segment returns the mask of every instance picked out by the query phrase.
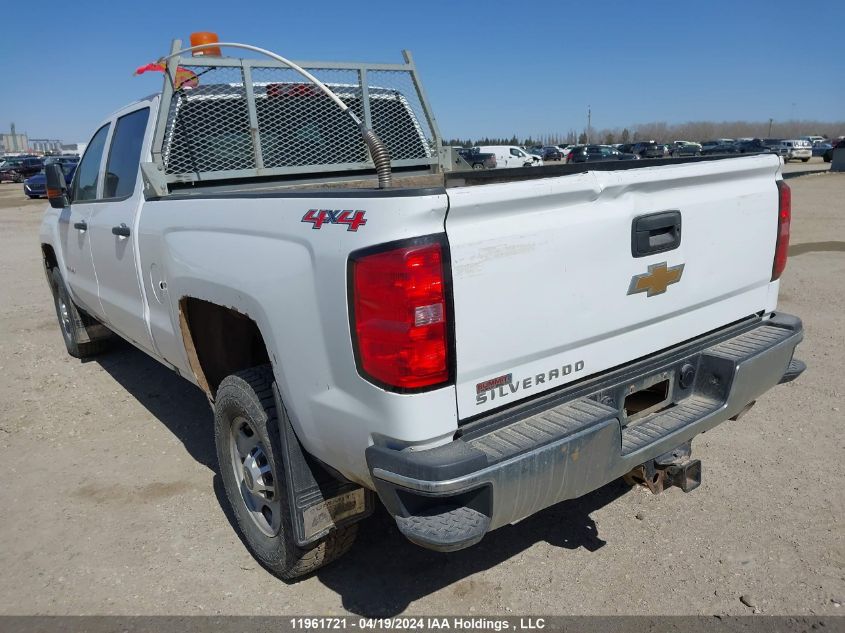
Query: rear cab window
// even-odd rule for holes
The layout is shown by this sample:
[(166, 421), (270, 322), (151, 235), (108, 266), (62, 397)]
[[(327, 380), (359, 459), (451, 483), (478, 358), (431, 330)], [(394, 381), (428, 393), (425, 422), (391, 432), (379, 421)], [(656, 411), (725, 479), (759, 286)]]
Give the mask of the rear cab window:
[(115, 199), (128, 198), (134, 191), (139, 169), (140, 156), (150, 112), (149, 108), (142, 108), (118, 118), (112, 140), (106, 168), (103, 197), (107, 199)]

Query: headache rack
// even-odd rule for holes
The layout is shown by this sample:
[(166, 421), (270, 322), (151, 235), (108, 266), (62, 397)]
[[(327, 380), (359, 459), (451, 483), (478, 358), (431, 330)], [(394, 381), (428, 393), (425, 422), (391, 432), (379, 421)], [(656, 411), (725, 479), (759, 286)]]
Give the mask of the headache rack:
[[(146, 183), (155, 195), (164, 195), (180, 184), (262, 177), (292, 177), (304, 179), (375, 173), (375, 165), (358, 127), (331, 99), (287, 65), (274, 60), (258, 60), (224, 57), (182, 55), (169, 59), (152, 146), (152, 162), (141, 164)], [(389, 151), (392, 170), (438, 172), (442, 141), (410, 53), (403, 50), (404, 64), (379, 64), (331, 62), (296, 62), (329, 87), (382, 141)], [(182, 42), (174, 41), (171, 52), (180, 51)]]

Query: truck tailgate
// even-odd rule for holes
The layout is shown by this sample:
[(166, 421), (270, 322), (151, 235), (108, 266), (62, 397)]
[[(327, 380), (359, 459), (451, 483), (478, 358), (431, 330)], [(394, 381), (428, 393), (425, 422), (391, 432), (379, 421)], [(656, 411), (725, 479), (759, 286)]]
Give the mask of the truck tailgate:
[[(600, 171), (517, 182), (452, 188), (446, 226), (451, 254), (455, 317), (457, 405), (461, 420), (521, 400), (660, 350), (773, 306), (777, 285), (770, 282), (777, 231), (778, 192), (775, 183), (780, 164), (777, 156), (763, 155), (713, 161), (610, 171)], [(671, 250), (635, 257), (632, 253), (632, 228), (637, 217), (669, 211), (668, 217), (680, 218), (680, 244)]]

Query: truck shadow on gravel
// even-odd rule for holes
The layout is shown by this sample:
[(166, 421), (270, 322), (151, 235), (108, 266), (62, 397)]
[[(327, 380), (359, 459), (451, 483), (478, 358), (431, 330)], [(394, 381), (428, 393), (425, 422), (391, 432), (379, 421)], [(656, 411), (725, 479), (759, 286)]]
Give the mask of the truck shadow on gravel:
[(116, 340), (108, 352), (94, 359), (103, 369), (179, 439), (193, 458), (216, 473), (217, 468), (213, 432), (213, 415), (204, 393), (191, 383), (124, 341)]
[[(590, 514), (628, 493), (630, 488), (619, 480), (579, 499), (562, 502), (520, 522), (491, 532), (477, 546), (455, 553), (437, 553), (411, 544), (399, 532), (393, 520), (379, 503), (374, 514), (360, 524), (359, 535), (353, 548), (340, 560), (316, 573), (317, 579), (341, 597), (344, 608), (355, 614), (368, 617), (386, 617), (400, 614), (414, 601), (452, 585), (456, 600), (470, 599), (469, 593), (479, 593), (478, 599), (493, 601), (500, 588), (490, 586), (476, 587), (474, 580), (462, 581), (472, 575), (496, 566), (520, 554), (538, 542), (569, 550), (583, 548), (593, 553), (605, 545)], [(228, 505), (216, 462), (212, 414), (204, 394), (196, 387), (128, 344), (119, 341), (111, 352), (97, 358), (96, 362), (181, 441), (190, 455), (198, 462), (215, 472), (214, 492), (233, 530), (241, 537)], [(543, 584), (542, 568), (536, 568), (536, 583)]]
[[(357, 541), (349, 553), (332, 565), (317, 572), (318, 578), (325, 586), (340, 594), (344, 608), (355, 614), (367, 617), (389, 617), (403, 613), (412, 602), (452, 585), (453, 600), (487, 604), (487, 611), (494, 610), (498, 593), (508, 594), (507, 579), (493, 585), (463, 579), (494, 567), (520, 554), (540, 541), (556, 547), (572, 550), (583, 548), (593, 553), (605, 545), (590, 514), (631, 490), (619, 480), (579, 499), (562, 502), (513, 525), (503, 527), (490, 533), (475, 547), (452, 553), (440, 553), (424, 549), (408, 542), (399, 532), (393, 520), (380, 504), (373, 516), (361, 523)], [(548, 583), (542, 568), (532, 565), (528, 572), (538, 588)]]

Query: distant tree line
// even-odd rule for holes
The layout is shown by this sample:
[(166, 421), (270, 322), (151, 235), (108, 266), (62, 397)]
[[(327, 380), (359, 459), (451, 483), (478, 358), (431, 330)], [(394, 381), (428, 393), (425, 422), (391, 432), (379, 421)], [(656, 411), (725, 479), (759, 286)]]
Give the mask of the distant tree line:
[(450, 139), (445, 141), (447, 145), (470, 147), (480, 145), (517, 145), (522, 146), (597, 143), (607, 144), (654, 140), (660, 142), (671, 142), (677, 140), (704, 141), (719, 138), (794, 138), (806, 135), (818, 135), (833, 139), (845, 134), (845, 121), (836, 122), (811, 120), (771, 121), (761, 122), (737, 121), (714, 122), (710, 121), (693, 121), (677, 124), (662, 122), (642, 123), (623, 128), (607, 128), (576, 131), (572, 129), (564, 133), (546, 133), (523, 137), (513, 136), (509, 138), (487, 137), (475, 139)]

